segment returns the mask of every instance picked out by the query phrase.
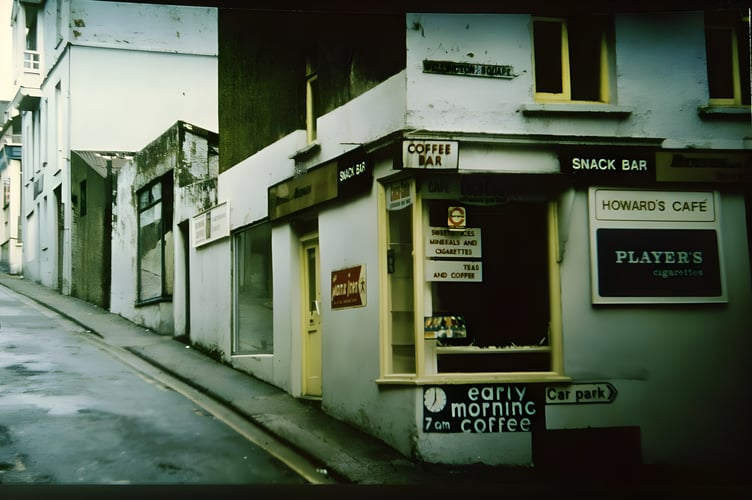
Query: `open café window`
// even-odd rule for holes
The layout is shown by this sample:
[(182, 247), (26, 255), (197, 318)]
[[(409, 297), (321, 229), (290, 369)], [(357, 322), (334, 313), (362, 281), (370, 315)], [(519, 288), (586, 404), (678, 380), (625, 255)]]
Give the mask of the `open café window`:
[(449, 323), (451, 327), (435, 337), (436, 369), (437, 373), (470, 372), (543, 372), (551, 370), (551, 353), (549, 337), (550, 310), (548, 240), (548, 203), (543, 201), (513, 202), (489, 206), (469, 206), (465, 208), (467, 221), (465, 230), (446, 230), (448, 211), (458, 203), (442, 200), (424, 201), (429, 226), (426, 230), (426, 261), (430, 263), (425, 278), (430, 284), (430, 316), (426, 317), (426, 338), (432, 337), (432, 325)]

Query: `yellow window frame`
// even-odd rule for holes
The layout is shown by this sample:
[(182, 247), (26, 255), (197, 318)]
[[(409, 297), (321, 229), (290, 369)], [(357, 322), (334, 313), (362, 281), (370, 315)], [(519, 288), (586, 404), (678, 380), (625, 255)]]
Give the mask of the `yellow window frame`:
[[(741, 87), (741, 78), (739, 62), (739, 58), (738, 35), (736, 27), (727, 25), (708, 25), (705, 29), (722, 30), (727, 30), (731, 39), (731, 50), (732, 74), (733, 98), (715, 98), (709, 96), (708, 103), (716, 106), (738, 106), (742, 105)], [(749, 22), (749, 18), (746, 18), (747, 25)]]
[[(532, 19), (533, 27), (530, 33), (534, 35), (534, 25), (535, 21), (556, 22), (561, 25), (561, 66), (562, 72), (561, 76), (562, 88), (562, 93), (539, 92), (535, 89), (534, 94), (536, 102), (550, 102), (559, 103), (563, 102), (582, 103), (609, 103), (611, 99), (610, 90), (608, 45), (605, 31), (601, 32), (600, 51), (600, 63), (599, 88), (600, 100), (594, 101), (571, 100), (571, 78), (569, 52), (569, 40), (567, 20), (563, 18), (535, 17)], [(535, 75), (535, 44), (533, 35), (532, 48), (532, 55), (533, 75)]]

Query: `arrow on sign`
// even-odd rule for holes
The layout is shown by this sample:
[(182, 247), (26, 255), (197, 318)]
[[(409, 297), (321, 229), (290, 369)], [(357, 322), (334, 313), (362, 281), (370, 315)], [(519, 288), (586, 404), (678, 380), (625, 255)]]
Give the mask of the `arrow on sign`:
[(615, 388), (611, 383), (605, 382), (600, 383), (572, 384), (565, 386), (551, 386), (546, 388), (546, 404), (581, 404), (604, 403), (610, 403), (615, 399), (617, 392)]

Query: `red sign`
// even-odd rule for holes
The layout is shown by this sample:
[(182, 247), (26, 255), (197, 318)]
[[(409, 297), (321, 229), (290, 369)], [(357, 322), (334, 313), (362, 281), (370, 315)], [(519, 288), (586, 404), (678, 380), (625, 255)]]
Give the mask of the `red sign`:
[(362, 265), (331, 272), (331, 306), (332, 310), (353, 307), (362, 307), (366, 305), (366, 288), (365, 265)]

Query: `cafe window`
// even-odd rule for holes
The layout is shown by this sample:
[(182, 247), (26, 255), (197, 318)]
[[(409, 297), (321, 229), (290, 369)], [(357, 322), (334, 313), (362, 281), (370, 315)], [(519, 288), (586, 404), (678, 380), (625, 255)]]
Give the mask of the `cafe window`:
[[(456, 200), (422, 198), (418, 187), (405, 208), (390, 206), (393, 185), (383, 188), (384, 204), (385, 286), (387, 298), (383, 312), (382, 359), (382, 382), (412, 380), (545, 380), (562, 378), (561, 320), (557, 256), (558, 252), (556, 203), (544, 196), (522, 197), (515, 201), (498, 200), (494, 203), (464, 204)], [(467, 223), (459, 228), (449, 227), (451, 215), (457, 209)]]
[(749, 16), (739, 11), (705, 12), (705, 44), (706, 48), (709, 101), (710, 105), (727, 106), (750, 105), (750, 59)]
[(267, 223), (254, 226), (234, 234), (234, 246), (235, 262), (234, 266), (235, 318), (233, 345), (233, 354), (273, 354), (273, 318), (271, 226)]
[(609, 16), (594, 15), (565, 18), (534, 18), (533, 23), (533, 45), (535, 97), (539, 101), (572, 101), (609, 103), (611, 99), (610, 87), (611, 83), (612, 53), (609, 49), (613, 22)]
[(174, 254), (172, 216), (173, 182), (171, 172), (137, 192), (138, 216), (138, 302), (142, 304), (171, 298), (173, 289)]

